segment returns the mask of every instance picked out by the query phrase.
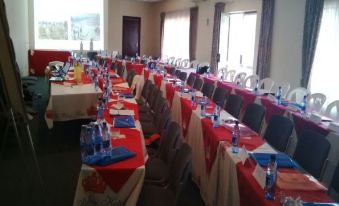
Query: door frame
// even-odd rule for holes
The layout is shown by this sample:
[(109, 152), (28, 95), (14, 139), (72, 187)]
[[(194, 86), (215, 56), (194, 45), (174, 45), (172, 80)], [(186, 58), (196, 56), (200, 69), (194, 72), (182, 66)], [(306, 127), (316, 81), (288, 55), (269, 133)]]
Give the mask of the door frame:
[(127, 19), (133, 19), (138, 21), (139, 25), (138, 31), (139, 29), (138, 36), (138, 53), (139, 57), (141, 55), (140, 52), (140, 41), (141, 25), (141, 17), (125, 16), (123, 16), (122, 23), (122, 53), (124, 56), (124, 40), (125, 36), (124, 31), (124, 20)]

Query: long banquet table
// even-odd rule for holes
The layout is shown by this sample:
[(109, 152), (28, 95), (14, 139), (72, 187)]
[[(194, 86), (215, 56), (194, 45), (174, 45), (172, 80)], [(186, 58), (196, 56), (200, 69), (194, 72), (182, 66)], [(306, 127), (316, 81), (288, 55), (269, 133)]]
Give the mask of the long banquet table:
[[(135, 205), (141, 191), (145, 174), (145, 160), (147, 159), (147, 155), (142, 131), (138, 116), (138, 107), (135, 99), (120, 99), (116, 96), (112, 94), (109, 101), (108, 106), (104, 111), (104, 117), (112, 132), (116, 132), (118, 130), (123, 137), (117, 138), (113, 138), (111, 142), (113, 148), (117, 146), (123, 146), (136, 154), (134, 157), (115, 163), (105, 166), (90, 166), (83, 164), (80, 171), (79, 178), (73, 205), (85, 205), (89, 204), (100, 205)], [(118, 102), (124, 105), (125, 109), (134, 111), (134, 116), (136, 127), (134, 128), (113, 128), (112, 117), (109, 112), (109, 108)], [(112, 85), (112, 90), (127, 91), (131, 91), (126, 82)]]
[[(190, 95), (178, 93), (178, 87), (173, 88), (172, 84), (162, 80), (160, 88), (171, 106), (172, 112), (172, 119), (182, 125), (183, 129), (184, 139), (192, 148), (192, 177), (195, 183), (199, 186), (202, 197), (207, 205), (280, 205), (278, 196), (276, 201), (265, 201), (263, 195), (263, 190), (259, 185), (252, 175), (255, 165), (252, 159), (247, 159), (244, 165), (239, 162), (239, 158), (229, 151), (230, 145), (231, 132), (223, 127), (213, 128), (210, 120), (201, 116), (199, 107), (193, 106), (190, 101)], [(299, 127), (297, 121), (307, 121), (302, 124), (313, 124), (309, 120), (301, 118), (298, 114), (288, 110), (279, 106), (277, 110), (271, 109), (267, 109), (267, 104), (272, 104), (272, 107), (277, 106), (265, 99), (266, 97), (255, 95), (249, 91), (238, 88), (229, 83), (219, 82), (214, 79), (209, 78), (210, 81), (217, 85), (224, 84), (226, 88), (230, 88), (229, 93), (236, 93), (247, 98), (244, 105), (254, 102), (260, 103), (262, 101), (267, 111), (265, 119), (267, 125), (271, 114), (282, 114), (293, 119), (296, 125), (295, 135), (299, 134), (297, 131), (305, 125)], [(324, 191), (313, 191), (283, 190), (277, 189), (289, 195), (300, 195), (304, 201), (313, 201), (326, 202), (331, 201)], [(269, 147), (272, 152), (275, 151), (260, 137), (260, 133), (241, 138), (240, 144), (246, 147), (246, 150), (251, 151), (256, 150), (260, 151), (264, 148)], [(332, 172), (330, 166), (336, 164), (338, 160), (335, 154), (338, 148), (336, 147), (338, 139), (335, 133), (329, 132), (328, 138), (332, 144), (332, 148), (329, 157), (329, 163), (325, 175), (330, 176)], [(221, 119), (226, 119), (233, 118), (227, 112), (221, 111)], [(213, 113), (214, 104), (212, 103), (206, 107), (209, 113)], [(312, 125), (324, 129), (323, 125)]]

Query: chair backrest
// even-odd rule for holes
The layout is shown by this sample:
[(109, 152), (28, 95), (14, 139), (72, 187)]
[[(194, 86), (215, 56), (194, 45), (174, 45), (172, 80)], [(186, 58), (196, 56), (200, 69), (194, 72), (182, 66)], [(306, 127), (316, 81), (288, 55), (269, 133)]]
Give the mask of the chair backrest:
[(207, 82), (203, 84), (202, 90), (201, 90), (204, 95), (210, 98), (212, 96), (214, 89), (214, 84), (208, 83)]
[(243, 83), (243, 87), (245, 88), (249, 88), (254, 89), (256, 85), (256, 82), (259, 81), (259, 76), (254, 74), (254, 75), (247, 76), (244, 80)]
[(168, 59), (168, 63), (172, 65), (173, 63), (174, 65), (175, 57), (171, 57), (169, 58)]
[(149, 86), (152, 82), (150, 80), (146, 80), (143, 86), (142, 93), (141, 91), (141, 96), (146, 99), (147, 97), (148, 92), (149, 90)]
[(218, 72), (217, 76), (220, 77), (221, 77), (223, 74), (225, 79), (225, 75), (227, 71), (227, 67), (221, 67), (223, 68), (218, 68)]
[(271, 91), (273, 88), (275, 83), (273, 79), (269, 78), (263, 78), (265, 79), (260, 80), (259, 84), (259, 88), (262, 89), (267, 90), (268, 92), (272, 92)]
[(171, 67), (170, 69), (170, 73), (171, 75), (175, 75), (176, 74), (176, 70), (175, 67)]
[(241, 72), (239, 73), (234, 77), (233, 82), (237, 82), (238, 79), (240, 81), (240, 85), (243, 85), (243, 83), (247, 75), (245, 72)]
[(199, 78), (196, 78), (193, 85), (193, 88), (197, 90), (200, 90), (202, 86), (203, 82), (203, 80)]
[(264, 137), (268, 143), (276, 149), (281, 152), (285, 152), (290, 137), (293, 130), (294, 125), (292, 121), (288, 118), (285, 117), (281, 115), (272, 115), (265, 132)]
[(227, 72), (226, 70), (225, 76), (225, 80), (230, 82), (234, 82), (234, 78), (236, 73), (236, 70), (228, 70)]
[(312, 175), (317, 178), (321, 178), (323, 168), (329, 153), (330, 148), (330, 144), (324, 135), (317, 132), (311, 130), (305, 129), (302, 134), (298, 139), (298, 141), (294, 155), (294, 159), (297, 161), (300, 166)]
[(282, 91), (282, 98), (286, 98), (288, 93), (290, 89), (290, 83), (286, 82), (282, 82), (280, 83), (275, 83), (273, 87), (272, 91), (276, 93), (278, 90), (279, 86), (281, 87)]
[(183, 61), (182, 59), (181, 66), (182, 68), (187, 69), (189, 68), (190, 64), (189, 59), (184, 59)]
[(149, 103), (150, 108), (154, 111), (155, 109), (155, 107), (157, 103), (160, 99), (161, 97), (162, 99), (162, 91), (159, 89), (155, 88), (155, 90), (153, 92), (153, 97), (152, 97), (150, 102)]
[(181, 66), (181, 64), (182, 58), (177, 58), (175, 61), (175, 66)]
[(225, 89), (218, 87), (215, 90), (212, 98), (213, 102), (214, 102), (222, 108), (224, 105), (227, 94), (227, 91)]
[(330, 190), (332, 189), (337, 193), (339, 193), (339, 163), (338, 163), (334, 172), (329, 188)]
[(314, 111), (315, 112), (320, 112), (323, 106), (326, 101), (326, 96), (324, 94), (320, 93), (314, 93), (310, 95), (308, 101), (308, 107), (310, 108), (308, 108), (310, 112)]
[(188, 84), (186, 85), (192, 86), (193, 85), (196, 78), (193, 74), (194, 73), (190, 73), (189, 75), (186, 83)]
[(117, 74), (121, 77), (125, 76), (124, 75), (124, 67), (122, 65), (118, 65), (120, 66), (117, 66)]
[(159, 118), (156, 118), (155, 125), (157, 127), (158, 131), (163, 131), (163, 129), (167, 128), (168, 125), (171, 119), (171, 113), (169, 109), (165, 107), (162, 113), (160, 115), (159, 113)]
[(157, 91), (157, 89), (154, 84), (151, 83), (149, 86), (149, 91), (146, 99), (146, 103), (149, 105), (151, 105), (154, 100), (156, 91)]
[(324, 115), (328, 117), (334, 119), (332, 120), (338, 121), (339, 119), (339, 100), (337, 100), (332, 102), (327, 106), (327, 107), (324, 113)]
[(160, 139), (159, 152), (159, 158), (166, 162), (170, 164), (174, 157), (176, 152), (178, 139), (180, 138), (181, 132), (181, 128), (179, 124), (173, 121), (171, 121), (166, 129), (163, 130), (164, 132)]
[(254, 131), (258, 133), (260, 133), (260, 131), (262, 123), (263, 118), (265, 114), (265, 107), (264, 107), (261, 105), (255, 103), (252, 103), (248, 104), (243, 117), (242, 120), (242, 122)]
[(302, 87), (299, 87), (294, 89), (288, 93), (287, 98), (289, 100), (297, 103), (301, 103), (302, 102), (305, 95), (309, 95), (307, 94), (309, 93), (307, 89)]
[(176, 194), (176, 198), (178, 198), (179, 194), (181, 193), (182, 187), (186, 182), (187, 180), (188, 175), (190, 171), (192, 156), (192, 151), (189, 145), (185, 143), (183, 144), (182, 144), (176, 155), (172, 165), (170, 168), (169, 175), (169, 189), (170, 189)]
[(187, 77), (187, 72), (180, 72), (178, 77), (179, 77), (180, 80), (185, 81), (186, 81)]
[(175, 76), (179, 77), (179, 76), (181, 72), (180, 70), (176, 70), (175, 72)]
[(131, 87), (133, 80), (133, 79), (135, 75), (135, 71), (133, 70), (129, 70), (131, 71), (128, 71), (127, 77), (127, 81), (130, 88)]
[(239, 115), (242, 105), (243, 101), (243, 97), (238, 95), (232, 94), (231, 93), (227, 99), (226, 104), (224, 109), (230, 114), (234, 117), (237, 118), (239, 117)]
[(154, 109), (154, 113), (155, 115), (159, 114), (163, 112), (164, 108), (167, 104), (166, 100), (161, 96), (160, 97), (157, 101)]

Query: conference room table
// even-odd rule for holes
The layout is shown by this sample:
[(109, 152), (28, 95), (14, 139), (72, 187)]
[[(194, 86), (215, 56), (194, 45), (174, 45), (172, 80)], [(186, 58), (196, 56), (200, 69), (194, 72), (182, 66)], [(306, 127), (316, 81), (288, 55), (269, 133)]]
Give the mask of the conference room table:
[[(252, 174), (256, 165), (254, 161), (250, 158), (241, 158), (242, 155), (237, 155), (230, 152), (231, 131), (230, 127), (223, 125), (217, 128), (213, 128), (211, 120), (200, 115), (200, 107), (192, 105), (189, 94), (179, 92), (179, 87), (173, 87), (172, 83), (162, 81), (160, 88), (164, 89), (165, 96), (171, 105), (172, 115), (172, 120), (177, 122), (183, 127), (184, 141), (188, 143), (192, 149), (192, 177), (194, 182), (198, 185), (202, 197), (206, 205), (280, 205), (280, 192), (295, 197), (299, 196), (305, 201), (312, 201), (327, 202), (331, 201), (322, 187), (315, 184), (307, 191), (307, 187), (293, 188), (290, 184), (287, 189), (283, 187), (277, 189), (276, 197), (276, 201), (268, 201), (264, 199), (264, 194), (263, 189), (253, 176)], [(240, 138), (240, 145), (245, 147), (247, 152), (253, 151), (260, 152), (266, 151), (275, 152), (262, 138), (253, 131)], [(221, 111), (221, 120), (236, 119), (225, 111)], [(215, 105), (212, 101), (206, 108), (208, 113), (213, 113)], [(296, 170), (284, 170), (280, 171), (299, 174)], [(311, 185), (308, 180), (303, 184)], [(202, 96), (201, 93), (197, 92), (198, 96)], [(240, 159), (246, 159), (241, 162)]]
[[(105, 166), (91, 166), (83, 164), (81, 168), (73, 205), (135, 205), (141, 191), (145, 174), (145, 162), (147, 159), (147, 154), (145, 146), (143, 134), (139, 120), (138, 113), (138, 107), (135, 98), (122, 98), (118, 96), (118, 93), (125, 92), (131, 92), (131, 90), (128, 86), (127, 82), (117, 83), (115, 85), (111, 79), (112, 87), (112, 93), (107, 106), (104, 111), (104, 118), (110, 128), (111, 134), (111, 142), (113, 150), (116, 146), (122, 146), (135, 153), (134, 157)], [(128, 110), (134, 112), (135, 128), (115, 128), (113, 125), (113, 120), (114, 116), (111, 115), (110, 110), (119, 104), (123, 105), (123, 110)]]
[(90, 78), (87, 77), (83, 71), (81, 77), (81, 83), (78, 84), (74, 78), (74, 71), (69, 71), (66, 77), (67, 80), (60, 82), (50, 82), (50, 96), (48, 104), (46, 110), (45, 114), (45, 118), (48, 128), (52, 129), (54, 121), (66, 121), (80, 119), (91, 119), (95, 118), (96, 114), (96, 107), (98, 99), (102, 94), (100, 87), (96, 89)]

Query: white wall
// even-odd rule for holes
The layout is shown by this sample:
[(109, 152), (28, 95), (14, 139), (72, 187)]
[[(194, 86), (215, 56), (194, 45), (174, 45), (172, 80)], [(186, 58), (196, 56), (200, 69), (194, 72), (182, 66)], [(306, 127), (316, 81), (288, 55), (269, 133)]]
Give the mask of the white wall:
[(275, 3), (275, 13), (274, 18), (273, 37), (272, 48), (271, 71), (271, 77), (277, 81), (285, 82), (286, 81), (291, 83), (291, 88), (294, 88), (300, 86), (301, 73), (302, 49), (303, 28), (305, 9), (305, 0), (276, 0)]
[(154, 4), (146, 2), (139, 2), (131, 0), (108, 0), (108, 19), (107, 23), (108, 29), (108, 37), (107, 42), (105, 47), (109, 50), (118, 50), (120, 53), (122, 50), (122, 22), (123, 16), (141, 17), (140, 48), (141, 46), (140, 53), (143, 54), (150, 55), (154, 55), (157, 43), (158, 43), (155, 38), (154, 30), (159, 30), (159, 28), (154, 26), (153, 22), (157, 19), (154, 16)]
[(6, 10), (8, 22), (9, 23), (10, 35), (13, 42), (16, 55), (16, 60), (20, 69), (21, 75), (24, 76), (28, 75), (28, 50), (29, 46), (28, 31), (28, 5), (27, 1), (17, 0), (5, 0)]

